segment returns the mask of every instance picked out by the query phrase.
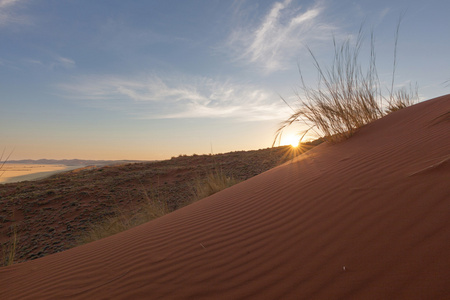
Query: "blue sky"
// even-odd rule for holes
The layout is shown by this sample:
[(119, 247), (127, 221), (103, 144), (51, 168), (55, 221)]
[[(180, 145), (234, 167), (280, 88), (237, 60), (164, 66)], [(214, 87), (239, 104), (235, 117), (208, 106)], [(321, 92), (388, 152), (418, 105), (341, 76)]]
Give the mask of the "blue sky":
[(127, 159), (163, 159), (182, 154), (237, 151), (271, 147), (277, 125), (289, 116), (289, 108), (280, 100), (280, 95), (291, 103), (295, 103), (295, 90), (299, 88), (299, 64), (307, 82), (313, 83), (317, 76), (305, 46), (309, 46), (325, 66), (330, 62), (333, 54), (332, 37), (341, 40), (354, 36), (363, 22), (367, 36), (373, 29), (376, 39), (377, 64), (381, 82), (388, 86), (391, 79), (395, 28), (400, 15), (404, 14), (398, 44), (398, 66), (395, 80), (398, 87), (418, 82), (420, 99), (424, 100), (450, 93), (450, 87), (445, 82), (450, 79), (450, 21), (448, 17), (450, 2), (445, 0), (415, 1), (310, 1), (290, 0), (278, 1), (172, 0), (156, 1), (88, 0), (0, 0), (0, 147), (13, 152), (11, 159), (40, 158)]

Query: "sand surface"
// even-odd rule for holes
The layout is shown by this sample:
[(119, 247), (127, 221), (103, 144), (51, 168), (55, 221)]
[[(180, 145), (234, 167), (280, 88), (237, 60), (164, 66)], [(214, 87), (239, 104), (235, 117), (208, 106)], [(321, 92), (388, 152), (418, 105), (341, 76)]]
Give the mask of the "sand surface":
[(72, 170), (81, 166), (72, 167), (74, 166), (57, 165), (39, 164), (15, 164), (5, 163), (0, 171), (0, 183), (9, 183), (22, 181), (29, 180), (35, 180), (45, 178), (54, 174), (64, 171)]
[(336, 145), (322, 144), (289, 163), (273, 169), (163, 217), (112, 237), (49, 256), (0, 269), (0, 289), (3, 299), (268, 299), (448, 299), (450, 292), (450, 144), (450, 94), (395, 112), (363, 128), (350, 139)]

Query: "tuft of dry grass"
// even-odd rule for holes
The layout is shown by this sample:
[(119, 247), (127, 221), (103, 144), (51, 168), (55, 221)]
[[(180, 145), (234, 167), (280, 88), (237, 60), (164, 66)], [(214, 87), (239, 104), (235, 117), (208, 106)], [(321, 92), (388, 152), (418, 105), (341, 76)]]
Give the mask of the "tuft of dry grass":
[(216, 168), (216, 170), (208, 173), (205, 178), (196, 180), (194, 186), (194, 196), (192, 202), (199, 200), (214, 194), (220, 191), (239, 183), (240, 181), (231, 176), (226, 176), (221, 168)]
[(158, 197), (150, 197), (145, 189), (141, 188), (146, 202), (140, 207), (136, 213), (125, 212), (116, 206), (113, 216), (107, 218), (102, 222), (95, 224), (91, 224), (88, 232), (79, 239), (78, 244), (80, 245), (92, 242), (127, 230), (155, 219), (169, 213), (170, 211), (166, 202)]
[(385, 108), (385, 113), (388, 114), (395, 111), (405, 108), (414, 104), (417, 103), (419, 98), (418, 93), (418, 89), (417, 84), (414, 89), (410, 86), (409, 91), (405, 88), (396, 91), (391, 101), (390, 100), (386, 109)]
[(17, 251), (18, 236), (17, 231), (15, 226), (13, 226), (13, 230), (9, 241), (5, 243), (2, 244), (2, 262), (0, 266), (8, 266), (13, 264), (14, 262)]
[[(337, 142), (349, 138), (362, 126), (382, 117), (386, 114), (411, 105), (418, 101), (417, 86), (415, 91), (403, 89), (394, 92), (394, 79), (388, 96), (384, 96), (382, 90), (376, 67), (376, 59), (373, 33), (372, 32), (369, 60), (365, 71), (362, 66), (359, 59), (360, 52), (363, 40), (363, 33), (361, 28), (353, 46), (350, 39), (345, 40), (342, 44), (338, 45), (335, 39), (333, 39), (334, 55), (331, 67), (325, 68), (319, 63), (312, 50), (308, 47), (309, 51), (318, 74), (318, 82), (316, 87), (307, 86), (300, 69), (301, 85), (303, 96), (297, 93), (298, 100), (300, 105), (298, 109), (293, 109), (294, 113), (285, 121), (281, 123), (276, 133), (274, 143), (281, 138), (283, 130), (295, 123), (299, 122), (307, 126), (303, 136), (312, 129), (316, 134), (331, 142)], [(398, 24), (395, 41), (393, 79), (395, 75), (396, 59), (396, 52), (399, 26)], [(282, 99), (288, 106), (286, 101)]]
[(88, 231), (82, 236), (80, 238), (77, 244), (82, 245), (88, 243), (108, 237), (126, 230), (133, 227), (128, 217), (122, 214), (118, 211), (116, 211), (113, 216), (107, 218), (100, 223), (94, 224), (89, 225)]
[(149, 196), (148, 192), (143, 188), (144, 196), (146, 200), (145, 204), (142, 206), (138, 212), (141, 221), (144, 221), (141, 224), (160, 217), (170, 213), (170, 210), (167, 204), (166, 198), (159, 195), (153, 195)]

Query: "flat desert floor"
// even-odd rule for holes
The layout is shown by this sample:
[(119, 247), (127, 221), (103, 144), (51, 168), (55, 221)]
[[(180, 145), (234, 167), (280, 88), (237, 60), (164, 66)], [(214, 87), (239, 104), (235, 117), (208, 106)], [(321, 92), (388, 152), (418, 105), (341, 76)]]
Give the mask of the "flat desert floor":
[(65, 171), (72, 170), (81, 166), (72, 166), (60, 165), (38, 164), (11, 164), (5, 163), (0, 172), (0, 183), (9, 183), (22, 181), (29, 180), (35, 180), (44, 178), (60, 172)]

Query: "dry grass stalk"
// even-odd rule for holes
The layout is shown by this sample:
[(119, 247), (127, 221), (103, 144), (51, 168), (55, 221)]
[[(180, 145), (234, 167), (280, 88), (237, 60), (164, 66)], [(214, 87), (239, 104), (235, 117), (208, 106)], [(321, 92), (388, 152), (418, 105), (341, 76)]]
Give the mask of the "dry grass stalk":
[(17, 250), (17, 246), (18, 238), (17, 230), (15, 226), (13, 226), (13, 229), (10, 240), (7, 242), (2, 244), (2, 253), (3, 257), (2, 262), (2, 266), (8, 266), (13, 264), (14, 262)]
[[(6, 162), (7, 162), (13, 151), (10, 152), (9, 155), (8, 154), (4, 160), (3, 158), (5, 155), (5, 151), (6, 149), (4, 148), (0, 156), (0, 171), (2, 171), (1, 170), (4, 166)], [(2, 176), (4, 172), (1, 172), (0, 173), (0, 177)]]

